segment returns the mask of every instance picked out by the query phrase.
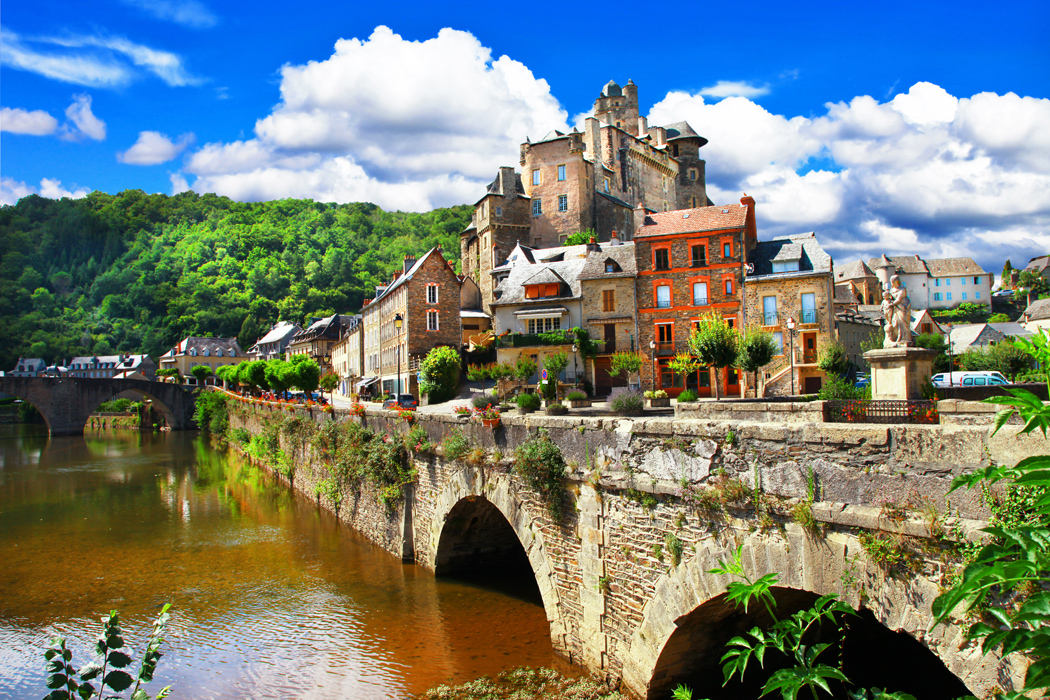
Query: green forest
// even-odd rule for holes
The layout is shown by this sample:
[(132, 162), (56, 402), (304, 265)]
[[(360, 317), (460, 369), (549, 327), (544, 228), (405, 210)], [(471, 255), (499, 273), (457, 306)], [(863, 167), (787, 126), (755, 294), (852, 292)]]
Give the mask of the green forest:
[(368, 203), (335, 204), (293, 199), (254, 203), (238, 202), (212, 194), (184, 193), (172, 196), (128, 190), (115, 195), (95, 192), (81, 199), (52, 200), (31, 194), (0, 211), (0, 370), (12, 369), (19, 356), (41, 357), (50, 362), (62, 362), (75, 355), (144, 352), (157, 357), (185, 336), (237, 337), (245, 351), (278, 319), (302, 323), (310, 317), (355, 312), (401, 265), (405, 255), (419, 255), (440, 244), (447, 259), (459, 262), (459, 234), (469, 222), (472, 208), (464, 205), (421, 214), (385, 211)]

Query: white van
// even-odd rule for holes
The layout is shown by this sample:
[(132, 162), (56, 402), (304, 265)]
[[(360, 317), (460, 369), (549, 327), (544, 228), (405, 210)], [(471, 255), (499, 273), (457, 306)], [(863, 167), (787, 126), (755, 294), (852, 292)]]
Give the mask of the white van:
[(978, 386), (1005, 385), (1011, 383), (999, 371), (965, 371), (961, 372), (939, 373), (930, 379), (934, 387), (940, 388), (968, 386)]

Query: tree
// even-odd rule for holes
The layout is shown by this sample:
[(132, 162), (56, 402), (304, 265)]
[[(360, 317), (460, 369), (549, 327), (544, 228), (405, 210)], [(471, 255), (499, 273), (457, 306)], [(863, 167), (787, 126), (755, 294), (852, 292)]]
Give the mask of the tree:
[(282, 394), (286, 392), (293, 385), (294, 375), (294, 370), (289, 363), (283, 360), (275, 358), (265, 361), (265, 380), (267, 384), (275, 393)]
[(818, 367), (826, 373), (841, 377), (845, 375), (848, 370), (850, 362), (849, 357), (841, 343), (837, 340), (832, 340), (824, 343), (818, 362)]
[(626, 379), (630, 384), (630, 378), (632, 374), (639, 374), (644, 359), (637, 353), (624, 351), (614, 353), (610, 359), (610, 367), (608, 371), (609, 375), (615, 377), (623, 373)]
[(161, 368), (156, 371), (156, 376), (163, 378), (171, 378), (174, 384), (182, 384), (183, 382), (182, 378), (177, 368)]
[(933, 369), (934, 373), (947, 372), (949, 368), (950, 359), (947, 353), (948, 350), (946, 337), (942, 335), (934, 333), (921, 334), (915, 338), (915, 346), (936, 351), (938, 353), (935, 357), (933, 363)]
[(204, 385), (208, 377), (212, 376), (213, 372), (211, 368), (205, 365), (197, 365), (192, 367), (190, 371), (197, 381), (198, 385)]
[(330, 372), (325, 374), (320, 378), (319, 385), (322, 390), (330, 392), (330, 401), (334, 401), (334, 390), (339, 385), (340, 379), (339, 375), (333, 372)]
[(538, 366), (536, 362), (526, 355), (520, 354), (515, 361), (514, 370), (514, 376), (517, 380), (519, 384), (519, 391), (522, 383), (528, 381), (538, 371)]
[(752, 327), (747, 329), (739, 336), (737, 366), (743, 371), (752, 373), (756, 396), (758, 396), (758, 389), (757, 374), (760, 369), (768, 364), (780, 353), (780, 349), (771, 333)]
[(558, 378), (561, 372), (564, 371), (568, 364), (568, 355), (564, 352), (556, 352), (542, 358), (543, 367), (548, 373), (548, 383), (544, 392), (548, 399), (556, 399), (558, 394), (559, 382)]
[(446, 401), (454, 397), (459, 384), (461, 374), (462, 362), (460, 354), (456, 349), (448, 346), (440, 346), (430, 350), (422, 362), (420, 368), (420, 379), (419, 390), (421, 394), (426, 394), (430, 403), (436, 403)]
[(1005, 313), (999, 312), (991, 315), (988, 319), (987, 323), (1006, 323), (1012, 321), (1009, 315)]
[(696, 357), (688, 353), (679, 353), (668, 361), (668, 366), (673, 372), (684, 376), (692, 374), (703, 367), (703, 366)]
[(1050, 293), (1050, 283), (1043, 277), (1039, 273), (1028, 270), (1023, 270), (1019, 276), (1017, 288), (1020, 293), (1026, 295), (1028, 304), (1031, 304), (1034, 299), (1042, 298), (1042, 295)]
[[(689, 351), (704, 365), (721, 370), (734, 364), (737, 358), (738, 333), (728, 323), (724, 317), (716, 314), (709, 314), (699, 320), (688, 340)], [(716, 400), (720, 400), (719, 381), (720, 372), (716, 372), (714, 387)]]
[(1000, 288), (1005, 289), (1009, 288), (1011, 275), (1013, 268), (1011, 261), (1007, 258), (1002, 271), (1000, 281)]
[(307, 354), (294, 355), (289, 363), (290, 385), (309, 395), (318, 388), (320, 379), (320, 368), (317, 362), (311, 359)]
[(597, 236), (592, 228), (587, 230), (574, 233), (568, 236), (562, 245), (564, 246), (583, 245), (589, 243), (592, 237), (597, 240)]

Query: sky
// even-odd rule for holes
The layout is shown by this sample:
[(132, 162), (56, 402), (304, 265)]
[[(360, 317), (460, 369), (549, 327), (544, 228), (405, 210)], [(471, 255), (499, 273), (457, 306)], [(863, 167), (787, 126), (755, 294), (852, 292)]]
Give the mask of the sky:
[(971, 256), (992, 273), (1050, 251), (1050, 2), (949, 2), (681, 4), (674, 13), (635, 3), (493, 5), (489, 3), (381, 3), (184, 0), (6, 0), (0, 26), (0, 205), (29, 194), (80, 197), (91, 191), (213, 192), (247, 202), (300, 196), (321, 201), (369, 201), (391, 210), (419, 211), (476, 201), (500, 165), (517, 165), (519, 143), (582, 123), (605, 82), (634, 80), (650, 125), (686, 120), (704, 137), (709, 197), (718, 205), (753, 195), (761, 238), (813, 230), (838, 264), (884, 253), (936, 257)]

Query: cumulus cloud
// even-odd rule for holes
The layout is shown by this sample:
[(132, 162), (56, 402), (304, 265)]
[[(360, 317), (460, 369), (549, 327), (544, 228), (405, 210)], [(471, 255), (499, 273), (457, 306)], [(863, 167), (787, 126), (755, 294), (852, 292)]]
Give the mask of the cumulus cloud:
[(554, 128), (566, 129), (567, 114), (550, 93), (549, 85), (520, 63), (506, 56), (496, 58), (470, 33), (445, 28), (427, 41), (408, 41), (381, 25), (366, 39), (340, 39), (331, 57), (301, 65), (285, 65), (281, 70), (281, 102), (255, 125), (254, 139), (208, 144), (193, 154), (185, 170), (196, 176), (195, 191), (212, 191), (244, 199), (263, 199), (272, 196), (309, 196), (324, 200), (369, 200), (386, 207), (417, 210), (477, 199), (483, 184), (492, 178), (500, 165), (517, 163), (519, 143), (529, 134), (535, 139)]
[(42, 110), (36, 110), (30, 111), (18, 108), (6, 108), (0, 108), (0, 131), (22, 134), (35, 135), (48, 135), (54, 133), (58, 126), (58, 121), (47, 112)]
[(0, 205), (15, 205), (19, 199), (30, 194), (36, 194), (53, 199), (60, 199), (66, 197), (77, 199), (86, 196), (91, 190), (87, 188), (79, 188), (72, 190), (65, 189), (59, 180), (47, 178), (42, 179), (38, 188), (28, 185), (24, 182), (15, 180), (9, 177), (0, 177)]
[(205, 29), (213, 27), (218, 23), (218, 19), (203, 3), (193, 0), (121, 0), (124, 4), (138, 8), (160, 20), (173, 22), (194, 29)]
[(35, 73), (51, 79), (90, 87), (115, 88), (127, 85), (143, 73), (151, 73), (171, 86), (199, 85), (204, 80), (193, 75), (186, 69), (180, 56), (170, 52), (154, 49), (119, 36), (81, 35), (26, 37), (4, 28), (0, 40), (0, 63), (8, 67)]
[(139, 165), (154, 165), (170, 161), (180, 154), (194, 139), (194, 135), (190, 133), (181, 135), (177, 140), (173, 141), (166, 135), (155, 131), (142, 131), (134, 145), (127, 150), (117, 154), (118, 161), (128, 164)]
[(770, 92), (769, 86), (759, 86), (753, 85), (745, 81), (731, 81), (719, 80), (715, 85), (702, 88), (699, 92), (700, 95), (716, 98), (721, 98), (735, 96), (750, 98), (764, 96)]
[(1050, 122), (1050, 100), (1006, 94), (984, 93), (961, 99), (930, 83), (921, 82), (886, 102), (864, 96), (825, 105), (826, 113), (811, 118), (773, 114), (744, 97), (731, 97), (709, 105), (703, 95), (673, 92), (655, 105), (648, 119), (652, 125), (685, 119), (711, 142), (701, 151), (706, 160), (709, 195), (717, 202), (734, 201), (744, 190), (756, 198), (763, 237), (814, 229), (839, 261), (881, 254), (918, 254), (933, 257), (971, 256), (992, 272), (1008, 257), (1023, 260), (1045, 252), (1050, 242), (1050, 133), (1042, 126)]
[(92, 99), (90, 95), (80, 94), (74, 95), (73, 102), (65, 111), (68, 122), (63, 124), (60, 134), (63, 139), (75, 141), (81, 140), (85, 137), (95, 140), (104, 140), (106, 136), (106, 123), (95, 116), (92, 111)]

